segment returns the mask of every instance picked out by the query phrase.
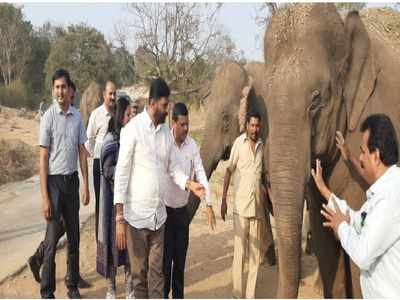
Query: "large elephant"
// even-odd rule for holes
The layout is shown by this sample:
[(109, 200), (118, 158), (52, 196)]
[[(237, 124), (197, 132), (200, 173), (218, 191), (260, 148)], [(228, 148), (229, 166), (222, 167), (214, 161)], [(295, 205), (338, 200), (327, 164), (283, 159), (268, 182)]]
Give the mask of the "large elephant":
[(87, 127), (89, 119), (91, 112), (103, 103), (103, 99), (102, 90), (101, 86), (97, 83), (96, 82), (92, 82), (86, 89), (82, 95), (81, 101), (80, 104), (80, 111), (85, 127)]
[[(265, 103), (261, 93), (263, 89), (264, 64), (255, 62), (242, 66), (236, 62), (232, 61), (227, 61), (217, 69), (211, 88), (211, 92), (206, 101), (207, 108), (206, 113), (206, 120), (204, 136), (200, 151), (207, 177), (209, 179), (216, 168), (220, 160), (225, 160), (229, 158), (230, 150), (235, 140), (245, 129), (245, 121), (246, 113), (251, 110), (255, 110), (259, 112), (264, 123), (261, 129), (261, 133), (262, 139), (266, 140), (268, 127), (266, 121), (267, 116)], [(275, 264), (275, 254), (271, 227), (268, 208), (266, 206), (265, 241), (263, 251), (267, 251), (267, 259), (269, 264)], [(190, 217), (191, 220), (199, 207), (200, 200), (191, 193), (188, 206)]]
[(341, 248), (331, 231), (323, 228), (320, 211), (323, 200), (310, 177), (310, 171), (316, 158), (320, 158), (324, 169), (324, 176), (330, 187), (337, 195), (348, 200), (352, 208), (359, 209), (362, 204), (366, 187), (362, 180), (344, 164), (335, 145), (335, 131), (342, 131), (352, 152), (358, 155), (361, 142), (360, 124), (371, 113), (385, 113), (390, 117), (396, 129), (400, 132), (398, 97), (400, 93), (400, 63), (394, 49), (390, 47), (372, 30), (367, 30), (357, 12), (350, 12), (344, 22), (333, 4), (305, 4), (291, 6), (276, 13), (271, 19), (265, 35), (264, 43), (266, 70), (264, 88), (265, 98), (268, 102), (269, 140), (269, 171), (277, 235), (276, 239), (279, 253), (279, 275), (278, 298), (288, 298), (297, 297), (300, 277), (301, 230), (304, 195), (309, 199), (314, 248), (318, 261), (324, 289), (324, 296), (337, 298), (360, 297), (359, 272)]

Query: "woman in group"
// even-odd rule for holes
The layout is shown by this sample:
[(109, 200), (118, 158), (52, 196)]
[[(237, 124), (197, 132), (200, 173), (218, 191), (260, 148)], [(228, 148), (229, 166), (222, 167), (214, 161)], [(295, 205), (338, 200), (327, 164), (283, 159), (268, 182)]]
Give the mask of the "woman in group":
[(107, 279), (107, 286), (106, 299), (116, 299), (116, 282), (115, 280), (118, 266), (124, 265), (125, 271), (125, 294), (126, 298), (132, 298), (133, 294), (132, 284), (127, 250), (119, 250), (116, 244), (116, 215), (113, 202), (114, 202), (113, 194), (114, 188), (114, 173), (118, 158), (119, 146), (119, 140), (121, 128), (127, 124), (131, 118), (131, 111), (129, 99), (121, 96), (117, 101), (114, 115), (110, 119), (107, 133), (105, 137), (101, 152), (100, 162), (101, 168), (101, 185), (99, 216), (98, 238), (97, 249), (96, 266), (97, 272)]

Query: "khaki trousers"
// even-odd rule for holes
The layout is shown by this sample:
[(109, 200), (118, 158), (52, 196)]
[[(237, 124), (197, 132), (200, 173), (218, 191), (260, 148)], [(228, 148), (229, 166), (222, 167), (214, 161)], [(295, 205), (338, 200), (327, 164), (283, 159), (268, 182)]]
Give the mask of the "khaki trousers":
[(138, 229), (127, 224), (127, 245), (131, 270), (134, 293), (135, 298), (157, 298), (159, 299), (163, 298), (164, 285), (163, 266), (164, 236), (164, 225), (156, 231), (154, 231), (147, 229)]
[[(261, 256), (260, 247), (261, 242), (262, 219), (250, 218), (242, 217), (235, 213), (233, 216), (234, 228), (234, 254), (232, 271), (233, 277), (233, 298), (255, 298), (256, 285)], [(248, 275), (246, 288), (244, 291), (244, 283), (243, 281), (244, 265), (247, 261), (248, 265)], [(245, 255), (246, 251), (249, 255)]]

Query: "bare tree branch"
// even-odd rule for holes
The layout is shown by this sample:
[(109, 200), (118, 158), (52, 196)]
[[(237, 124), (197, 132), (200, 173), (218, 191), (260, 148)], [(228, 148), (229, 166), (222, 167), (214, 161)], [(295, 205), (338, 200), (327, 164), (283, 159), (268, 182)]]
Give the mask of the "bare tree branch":
[(206, 79), (210, 77), (217, 65), (227, 58), (233, 58), (237, 54), (236, 47), (228, 35), (224, 33), (217, 21), (217, 16), (222, 4), (180, 3), (130, 3), (127, 8), (131, 16), (129, 23), (121, 26), (129, 28), (126, 32), (130, 32), (136, 43), (138, 57), (135, 58), (140, 70), (135, 73), (140, 77), (149, 79), (155, 76), (161, 76), (171, 85), (172, 89), (178, 91), (175, 93), (188, 95), (197, 92)]

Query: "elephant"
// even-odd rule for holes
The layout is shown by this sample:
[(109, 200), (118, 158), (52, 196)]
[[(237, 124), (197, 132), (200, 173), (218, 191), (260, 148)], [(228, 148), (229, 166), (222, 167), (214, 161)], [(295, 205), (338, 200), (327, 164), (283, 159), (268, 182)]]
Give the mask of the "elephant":
[(92, 111), (103, 103), (103, 99), (102, 90), (101, 86), (97, 83), (96, 82), (92, 82), (86, 89), (82, 95), (82, 96), (80, 104), (80, 111), (85, 127), (87, 127), (89, 119), (89, 117)]
[[(206, 100), (206, 121), (203, 141), (201, 145), (200, 153), (204, 166), (207, 178), (209, 179), (216, 168), (220, 160), (227, 160), (230, 154), (230, 150), (235, 140), (245, 129), (245, 120), (247, 111), (252, 110), (256, 110), (260, 113), (262, 120), (266, 120), (266, 109), (264, 100), (261, 95), (263, 84), (264, 64), (255, 62), (249, 63), (244, 67), (232, 60), (227, 60), (217, 69), (215, 77), (211, 85), (211, 90), (210, 94)], [(266, 255), (267, 261), (270, 265), (274, 265), (276, 260), (268, 207), (266, 207), (265, 237), (265, 243), (262, 250)], [(191, 194), (189, 198), (188, 208), (191, 221), (192, 220), (198, 208), (200, 201), (197, 197)], [(261, 136), (264, 140), (267, 135), (267, 126), (262, 126), (261, 131)]]
[(358, 12), (350, 12), (343, 21), (333, 3), (297, 4), (278, 11), (272, 16), (264, 37), (265, 76), (263, 94), (268, 107), (268, 167), (276, 229), (276, 241), (279, 254), (278, 261), (279, 271), (277, 298), (297, 298), (300, 275), (301, 229), (304, 198), (308, 199), (313, 237), (313, 246), (319, 265), (325, 297), (343, 298), (354, 297), (360, 298), (359, 270), (345, 253), (331, 231), (322, 226), (321, 206), (324, 202), (310, 175), (311, 168), (315, 167), (315, 159), (320, 158), (324, 172), (324, 178), (331, 190), (341, 198), (346, 199), (353, 209), (359, 209), (364, 201), (366, 184), (343, 160), (335, 144), (335, 132), (341, 130), (352, 153), (358, 154), (361, 143), (360, 123), (372, 113), (383, 113), (389, 116), (399, 136), (400, 128), (400, 110), (397, 103), (400, 92), (400, 62), (397, 54), (374, 29), (367, 29)]

